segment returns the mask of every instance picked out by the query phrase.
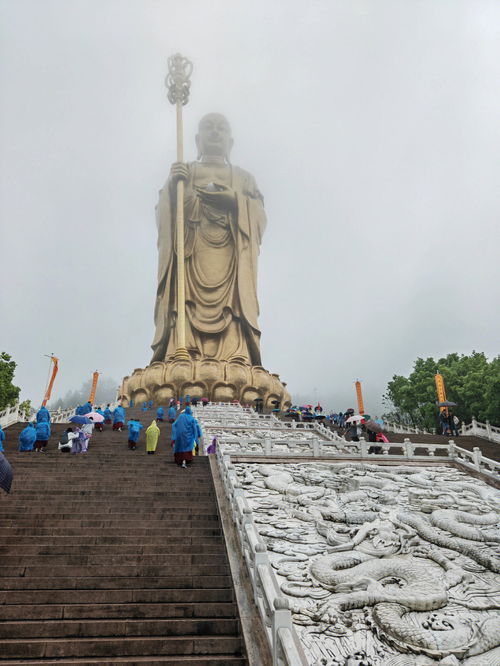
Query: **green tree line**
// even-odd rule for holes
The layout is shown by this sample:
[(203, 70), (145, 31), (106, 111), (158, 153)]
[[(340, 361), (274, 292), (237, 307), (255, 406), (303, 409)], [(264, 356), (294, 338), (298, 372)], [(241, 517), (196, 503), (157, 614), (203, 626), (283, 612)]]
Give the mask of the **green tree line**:
[(10, 355), (5, 352), (0, 352), (0, 410), (4, 409), (9, 405), (13, 406), (18, 400), (20, 392), (20, 388), (14, 385), (13, 381), (15, 370), (17, 364), (12, 359)]
[(460, 419), (469, 423), (474, 415), (481, 422), (488, 420), (495, 425), (500, 424), (500, 356), (489, 361), (483, 352), (473, 352), (470, 356), (453, 353), (437, 360), (430, 358), (425, 359), (419, 358), (415, 361), (412, 372), (406, 377), (396, 374), (388, 384), (383, 400), (389, 411), (384, 417), (420, 427), (431, 428), (436, 426), (438, 414), (435, 375), (438, 371), (444, 377), (447, 399), (458, 404), (452, 409)]

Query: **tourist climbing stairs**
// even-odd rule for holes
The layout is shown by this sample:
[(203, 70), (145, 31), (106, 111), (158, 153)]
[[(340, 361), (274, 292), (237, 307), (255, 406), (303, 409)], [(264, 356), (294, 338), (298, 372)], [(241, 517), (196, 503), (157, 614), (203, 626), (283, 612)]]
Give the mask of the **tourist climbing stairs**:
[[(182, 469), (173, 464), (169, 424), (160, 424), (161, 434), (156, 454), (146, 455), (144, 430), (135, 451), (127, 448), (127, 431), (112, 432), (109, 425), (102, 433), (94, 432), (87, 454), (64, 454), (57, 451), (58, 438), (67, 425), (55, 425), (46, 453), (17, 453), (17, 437), (24, 424), (17, 424), (6, 429), (5, 452), (15, 471), (11, 495), (0, 494), (0, 664), (169, 664), (179, 666), (242, 666), (247, 663), (208, 458), (197, 458), (191, 468)], [(138, 415), (146, 429), (156, 413), (128, 410), (127, 417)]]

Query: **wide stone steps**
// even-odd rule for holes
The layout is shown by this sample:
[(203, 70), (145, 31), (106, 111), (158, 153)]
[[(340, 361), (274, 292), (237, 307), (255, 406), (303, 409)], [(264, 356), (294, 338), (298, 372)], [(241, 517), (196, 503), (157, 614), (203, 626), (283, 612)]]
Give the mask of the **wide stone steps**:
[(54, 661), (50, 659), (43, 659), (43, 661), (29, 659), (28, 661), (22, 659), (6, 660), (2, 660), (2, 664), (14, 666), (18, 665), (45, 666), (90, 666), (95, 664), (101, 666), (111, 666), (115, 664), (119, 664), (123, 666), (136, 666), (145, 665), (152, 666), (164, 664), (172, 666), (243, 666), (247, 665), (246, 658), (212, 654), (203, 656), (182, 656), (178, 655), (172, 656), (128, 657), (114, 657), (110, 660), (102, 657), (96, 658), (84, 658), (58, 659)]
[(46, 619), (42, 621), (31, 620), (17, 621), (0, 621), (0, 639), (78, 637), (89, 638), (123, 636), (131, 637), (138, 636), (157, 636), (214, 635), (235, 636), (238, 632), (238, 621), (230, 618), (175, 618), (138, 619), (134, 618), (120, 619), (90, 619), (86, 618), (78, 619)]
[(172, 589), (179, 588), (193, 589), (200, 588), (232, 588), (232, 581), (230, 575), (211, 575), (193, 576), (182, 573), (168, 577), (148, 577), (144, 574), (133, 577), (115, 577), (111, 576), (95, 577), (62, 577), (58, 576), (48, 577), (35, 576), (27, 577), (18, 576), (10, 577), (1, 577), (0, 582), (0, 590), (23, 589), (94, 589), (98, 590), (138, 588)]
[(64, 657), (101, 657), (160, 656), (200, 655), (217, 654), (231, 654), (235, 656), (243, 650), (242, 642), (239, 637), (219, 635), (215, 637), (195, 634), (182, 636), (150, 636), (146, 638), (125, 636), (97, 638), (25, 639), (16, 639), (2, 640), (1, 645), (3, 657), (1, 664), (5, 658), (39, 658), (52, 659)]
[[(87, 455), (60, 454), (57, 450), (58, 436), (68, 425), (55, 425), (45, 454), (17, 453), (17, 437), (22, 425), (6, 429), (6, 454), (14, 468), (15, 477), (11, 495), (0, 495), (0, 664), (128, 664), (160, 664), (202, 666), (243, 666), (247, 664), (226, 550), (207, 457), (196, 459), (191, 469), (183, 470), (173, 464), (169, 426), (161, 423), (161, 439), (155, 456), (145, 456), (144, 431), (134, 452), (127, 449), (127, 432), (94, 432)], [(150, 413), (144, 424), (149, 425), (154, 414)]]
[(98, 604), (92, 599), (93, 603), (82, 604), (72, 603), (65, 604), (49, 603), (33, 605), (9, 605), (2, 608), (2, 621), (22, 618), (26, 620), (56, 619), (75, 620), (103, 618), (107, 619), (172, 618), (205, 618), (216, 617), (233, 618), (235, 614), (235, 608), (233, 603), (218, 603), (214, 601), (207, 603), (139, 603)]
[(49, 608), (53, 605), (94, 605), (98, 608), (105, 604), (109, 605), (126, 604), (142, 604), (147, 610), (148, 604), (189, 604), (193, 605), (203, 603), (215, 604), (232, 602), (233, 594), (231, 587), (223, 588), (163, 588), (157, 589), (141, 588), (112, 590), (114, 589), (97, 590), (75, 589), (33, 589), (9, 590), (0, 592), (0, 601), (2, 605), (2, 617), (4, 612), (8, 612), (9, 605), (40, 605)]
[[(131, 555), (129, 556), (150, 555), (161, 552), (167, 555), (171, 553), (191, 553), (194, 545), (203, 547), (203, 553), (211, 554), (218, 553), (225, 557), (225, 547), (218, 537), (212, 537), (215, 542), (211, 543), (206, 536), (204, 539), (190, 539), (188, 544), (182, 542), (172, 543), (171, 538), (167, 544), (160, 545), (156, 544), (144, 545), (137, 548), (132, 545), (121, 544), (120, 556)], [(50, 539), (45, 546), (39, 543), (23, 546), (23, 555), (84, 555), (88, 554), (99, 555), (116, 552), (115, 546), (105, 543), (89, 544), (83, 540), (78, 544), (71, 544), (65, 543), (59, 546), (54, 544)], [(0, 555), (4, 555), (1, 561), (5, 563), (5, 553), (10, 553), (11, 549), (3, 544), (0, 548)]]

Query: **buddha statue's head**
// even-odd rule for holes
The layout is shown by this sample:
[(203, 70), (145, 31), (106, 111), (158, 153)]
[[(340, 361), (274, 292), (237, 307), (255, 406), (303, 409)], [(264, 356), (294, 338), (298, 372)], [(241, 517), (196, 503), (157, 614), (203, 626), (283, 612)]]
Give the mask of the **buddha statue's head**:
[(196, 136), (196, 143), (198, 150), (198, 159), (203, 158), (214, 158), (218, 160), (224, 159), (229, 163), (229, 155), (233, 144), (233, 140), (230, 126), (226, 118), (222, 114), (216, 113), (211, 113), (202, 117), (199, 123), (198, 132)]

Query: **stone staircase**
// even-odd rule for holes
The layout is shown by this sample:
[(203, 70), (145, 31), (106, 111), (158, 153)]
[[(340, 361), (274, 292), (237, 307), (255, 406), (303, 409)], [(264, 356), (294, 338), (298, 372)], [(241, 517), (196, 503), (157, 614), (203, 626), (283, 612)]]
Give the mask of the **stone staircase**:
[[(14, 468), (15, 477), (11, 495), (0, 494), (0, 664), (162, 664), (200, 666), (244, 666), (247, 662), (208, 458), (197, 458), (191, 468), (184, 470), (173, 464), (168, 424), (160, 424), (161, 434), (156, 455), (146, 455), (144, 430), (136, 451), (128, 451), (126, 431), (113, 433), (110, 427), (92, 437), (87, 455), (60, 454), (57, 450), (58, 436), (66, 426), (55, 425), (46, 453), (17, 453), (17, 438), (23, 424), (15, 424), (6, 430), (6, 454)], [(156, 413), (127, 410), (127, 417), (137, 415), (147, 427)]]

